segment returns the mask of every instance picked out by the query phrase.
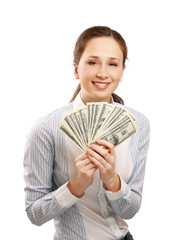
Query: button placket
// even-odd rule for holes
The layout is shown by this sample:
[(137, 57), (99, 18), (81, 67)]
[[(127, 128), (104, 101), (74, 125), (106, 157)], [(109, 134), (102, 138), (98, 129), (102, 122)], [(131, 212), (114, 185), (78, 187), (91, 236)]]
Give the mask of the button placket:
[(109, 215), (108, 207), (106, 199), (104, 190), (102, 182), (100, 180), (100, 183), (99, 190), (97, 195), (99, 203), (99, 206), (101, 214), (108, 224), (110, 228), (114, 235), (115, 235), (116, 239), (120, 237), (121, 237), (121, 232), (118, 226), (116, 221), (113, 217)]

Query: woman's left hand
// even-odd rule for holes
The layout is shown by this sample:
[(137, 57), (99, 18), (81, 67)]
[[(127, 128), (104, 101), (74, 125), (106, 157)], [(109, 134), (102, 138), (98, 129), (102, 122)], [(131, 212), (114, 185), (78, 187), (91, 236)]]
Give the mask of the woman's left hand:
[(98, 167), (100, 175), (100, 177), (103, 182), (105, 189), (110, 191), (115, 192), (119, 191), (121, 187), (121, 183), (120, 178), (116, 172), (115, 169), (116, 157), (113, 144), (105, 140), (99, 140), (98, 139), (97, 144), (92, 144), (86, 151), (87, 155), (88, 153), (88, 158)]

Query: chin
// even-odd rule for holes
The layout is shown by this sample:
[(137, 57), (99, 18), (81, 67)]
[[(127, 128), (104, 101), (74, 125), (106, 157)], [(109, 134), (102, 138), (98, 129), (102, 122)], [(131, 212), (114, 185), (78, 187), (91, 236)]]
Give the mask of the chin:
[(103, 96), (105, 95), (101, 96), (103, 95), (99, 96), (99, 95), (93, 98), (96, 99), (96, 102), (110, 102), (111, 96), (112, 95), (105, 96), (107, 95)]

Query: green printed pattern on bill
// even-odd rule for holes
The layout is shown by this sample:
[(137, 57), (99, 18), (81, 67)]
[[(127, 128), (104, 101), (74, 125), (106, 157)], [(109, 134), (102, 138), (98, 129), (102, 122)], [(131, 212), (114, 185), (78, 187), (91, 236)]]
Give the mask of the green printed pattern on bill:
[(125, 108), (120, 105), (114, 104), (110, 104), (103, 102), (93, 102), (81, 107), (77, 108), (64, 117), (61, 122), (60, 129), (71, 139), (84, 151), (85, 151), (88, 146), (93, 143), (100, 139), (104, 139), (110, 142), (115, 146), (116, 146), (132, 135), (137, 132), (137, 127), (136, 120), (133, 114), (131, 113)]

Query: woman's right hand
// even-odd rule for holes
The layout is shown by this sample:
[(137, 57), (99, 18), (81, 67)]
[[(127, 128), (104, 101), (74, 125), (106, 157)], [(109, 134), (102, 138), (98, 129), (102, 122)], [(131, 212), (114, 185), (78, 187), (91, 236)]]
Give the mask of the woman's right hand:
[(96, 165), (90, 161), (87, 154), (85, 153), (84, 153), (75, 159), (76, 165), (77, 173), (76, 177), (72, 178), (67, 185), (71, 193), (77, 197), (82, 197), (85, 191), (92, 183), (94, 174), (97, 169)]

